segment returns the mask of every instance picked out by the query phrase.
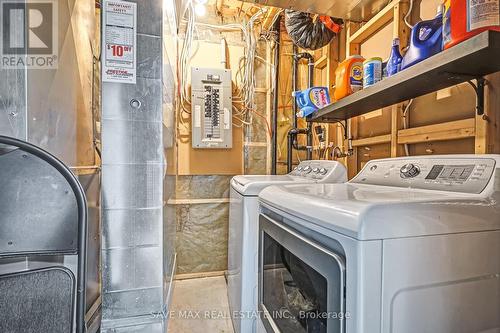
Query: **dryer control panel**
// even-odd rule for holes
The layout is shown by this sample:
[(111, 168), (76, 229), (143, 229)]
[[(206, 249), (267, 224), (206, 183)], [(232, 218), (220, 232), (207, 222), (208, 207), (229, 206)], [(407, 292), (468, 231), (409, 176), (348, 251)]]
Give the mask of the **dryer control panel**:
[(483, 155), (457, 156), (449, 155), (447, 156), (425, 156), (376, 160), (369, 161), (358, 175), (351, 180), (352, 183), (357, 183), (401, 187), (413, 187), (411, 188), (480, 194), (494, 178), (495, 168), (499, 168), (500, 155)]
[(347, 181), (347, 172), (345, 167), (340, 163), (335, 161), (323, 160), (306, 160), (308, 161), (303, 161), (296, 167), (293, 170), (289, 175), (299, 177), (315, 180), (317, 182), (343, 182)]

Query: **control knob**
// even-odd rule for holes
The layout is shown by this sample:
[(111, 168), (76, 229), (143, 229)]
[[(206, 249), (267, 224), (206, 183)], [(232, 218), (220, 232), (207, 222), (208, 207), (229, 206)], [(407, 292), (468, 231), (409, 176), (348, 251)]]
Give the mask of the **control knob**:
[(326, 168), (321, 168), (319, 171), (320, 174), (322, 175), (326, 175), (328, 171)]
[(315, 168), (311, 171), (314, 171), (312, 172), (316, 174), (319, 173), (319, 168), (315, 167), (317, 168)]
[(409, 163), (401, 167), (400, 172), (400, 174), (401, 178), (405, 178), (406, 179), (415, 177), (420, 174), (420, 169), (418, 166), (411, 163)]
[(307, 166), (302, 170), (306, 173), (310, 173), (312, 170), (310, 166)]

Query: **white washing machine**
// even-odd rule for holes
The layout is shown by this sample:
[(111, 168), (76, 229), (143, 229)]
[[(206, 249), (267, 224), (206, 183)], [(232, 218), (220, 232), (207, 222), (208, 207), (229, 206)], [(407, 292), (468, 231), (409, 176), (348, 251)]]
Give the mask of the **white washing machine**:
[(237, 333), (248, 333), (255, 332), (257, 319), (257, 269), (258, 247), (258, 195), (262, 189), (272, 184), (323, 183), (335, 183), (347, 181), (347, 172), (343, 165), (334, 161), (318, 160), (302, 161), (289, 175), (247, 175), (235, 176), (231, 182), (229, 230), (228, 255), (228, 294), (230, 309), (232, 313), (233, 325)]
[(261, 213), (259, 220), (259, 308), (263, 313), (258, 322), (258, 331), (291, 333), (310, 332), (381, 333), (492, 333), (500, 332), (500, 155), (450, 155), (371, 160), (356, 177), (347, 183), (279, 186), (268, 187), (260, 193)]

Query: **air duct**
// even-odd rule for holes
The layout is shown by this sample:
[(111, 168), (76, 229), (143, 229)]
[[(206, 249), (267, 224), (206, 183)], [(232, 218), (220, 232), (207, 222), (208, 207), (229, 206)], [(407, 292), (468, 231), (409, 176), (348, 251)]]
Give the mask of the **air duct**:
[(314, 18), (311, 14), (292, 10), (285, 10), (285, 26), (290, 37), (294, 43), (296, 45), (303, 49), (314, 50), (318, 49), (330, 43), (337, 33), (340, 32), (343, 22), (341, 19), (333, 18), (326, 16), (321, 16)]

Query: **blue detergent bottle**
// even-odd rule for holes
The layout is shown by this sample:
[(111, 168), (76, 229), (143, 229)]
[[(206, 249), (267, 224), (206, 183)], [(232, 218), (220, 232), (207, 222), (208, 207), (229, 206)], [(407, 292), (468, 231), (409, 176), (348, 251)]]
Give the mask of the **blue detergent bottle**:
[(401, 63), (403, 58), (400, 51), (400, 42), (399, 38), (394, 38), (392, 45), (392, 48), (390, 56), (387, 62), (386, 69), (386, 75), (387, 77), (391, 76), (395, 74), (401, 70)]
[(422, 21), (418, 23), (412, 28), (410, 40), (410, 45), (408, 50), (403, 58), (401, 65), (401, 70), (409, 67), (442, 51), (443, 47), (442, 42), (442, 26), (443, 18), (441, 9), (441, 5), (438, 9), (438, 14), (433, 20)]
[(295, 98), (298, 106), (300, 110), (297, 114), (298, 117), (306, 117), (311, 114), (320, 109), (330, 104), (330, 98), (329, 93), (327, 87), (313, 87), (300, 91), (293, 92), (292, 94)]

